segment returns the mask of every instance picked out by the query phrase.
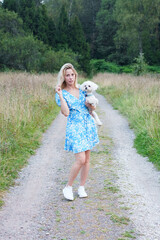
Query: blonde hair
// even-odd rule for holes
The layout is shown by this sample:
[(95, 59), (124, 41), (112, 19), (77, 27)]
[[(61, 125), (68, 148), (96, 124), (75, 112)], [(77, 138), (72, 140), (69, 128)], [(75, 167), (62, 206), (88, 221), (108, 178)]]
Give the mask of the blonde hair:
[(57, 86), (60, 86), (62, 90), (63, 89), (66, 87), (65, 77), (65, 74), (67, 69), (72, 69), (75, 75), (75, 87), (79, 86), (77, 84), (78, 73), (77, 72), (71, 63), (67, 63), (63, 65), (60, 70), (58, 74), (58, 81)]

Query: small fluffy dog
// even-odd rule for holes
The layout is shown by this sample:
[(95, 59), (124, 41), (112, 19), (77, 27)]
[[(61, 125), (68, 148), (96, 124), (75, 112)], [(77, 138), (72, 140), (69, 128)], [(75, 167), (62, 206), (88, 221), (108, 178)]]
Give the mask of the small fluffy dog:
[[(98, 99), (93, 95), (93, 91), (97, 90), (98, 86), (98, 85), (91, 81), (86, 81), (80, 86), (81, 90), (86, 92), (86, 102), (94, 106), (95, 107), (96, 107), (98, 103)], [(102, 125), (102, 123), (99, 118), (96, 112), (94, 111), (92, 111), (92, 115), (94, 118), (97, 125), (100, 126)]]

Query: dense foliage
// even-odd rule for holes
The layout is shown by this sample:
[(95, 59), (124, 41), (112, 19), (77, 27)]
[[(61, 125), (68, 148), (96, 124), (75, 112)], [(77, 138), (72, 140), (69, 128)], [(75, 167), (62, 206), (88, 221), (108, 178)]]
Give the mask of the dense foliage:
[[(29, 0), (4, 0), (0, 7), (0, 40), (2, 43), (2, 48), (0, 48), (0, 68), (10, 68), (26, 70), (45, 71), (55, 72), (59, 66), (57, 65), (58, 61), (61, 63), (67, 61), (66, 57), (68, 52), (68, 60), (77, 66), (83, 71), (90, 75), (92, 63), (90, 59), (101, 59), (107, 63), (109, 62), (123, 66), (129, 65), (133, 63), (143, 55), (144, 61), (151, 66), (158, 66), (160, 61), (160, 0), (87, 0), (89, 1), (81, 0)], [(10, 57), (12, 55), (17, 56), (17, 60), (21, 64), (11, 61), (16, 57)], [(33, 51), (33, 57), (32, 55), (33, 65), (30, 57), (25, 57)], [(62, 52), (64, 52), (64, 60), (56, 58), (61, 56), (63, 59)], [(11, 55), (10, 51), (13, 46), (15, 49)], [(52, 67), (51, 60), (52, 59), (56, 62)], [(150, 70), (156, 71), (157, 68), (151, 67)], [(50, 58), (45, 62), (44, 57)], [(31, 42), (25, 46), (26, 41)], [(50, 63), (47, 69), (48, 60)], [(18, 45), (21, 48), (18, 50)], [(60, 51), (60, 54), (56, 53)]]

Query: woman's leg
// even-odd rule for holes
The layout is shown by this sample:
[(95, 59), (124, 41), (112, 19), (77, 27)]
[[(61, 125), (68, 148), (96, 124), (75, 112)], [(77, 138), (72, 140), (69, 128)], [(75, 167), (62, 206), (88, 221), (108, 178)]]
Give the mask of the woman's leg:
[(86, 152), (82, 152), (75, 154), (75, 156), (76, 160), (72, 167), (70, 172), (68, 184), (66, 185), (71, 186), (72, 186), (73, 182), (77, 176), (81, 168), (82, 168), (86, 161)]
[(80, 186), (84, 186), (85, 183), (88, 176), (90, 161), (89, 163), (90, 157), (90, 150), (86, 150), (88, 151), (85, 151), (85, 164), (82, 166), (81, 171), (81, 177)]

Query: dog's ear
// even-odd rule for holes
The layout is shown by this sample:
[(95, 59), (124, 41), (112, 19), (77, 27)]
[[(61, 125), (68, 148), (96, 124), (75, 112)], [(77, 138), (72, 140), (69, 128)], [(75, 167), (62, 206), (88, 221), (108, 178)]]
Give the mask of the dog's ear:
[(91, 83), (92, 88), (94, 91), (98, 89), (98, 85), (96, 83), (92, 82)]

